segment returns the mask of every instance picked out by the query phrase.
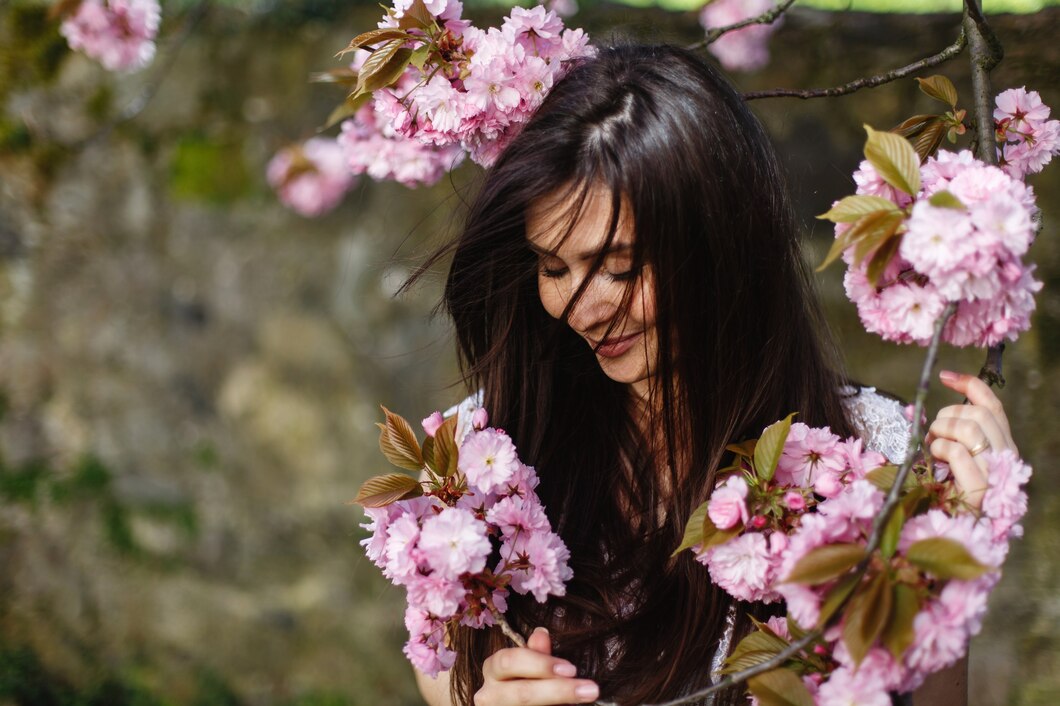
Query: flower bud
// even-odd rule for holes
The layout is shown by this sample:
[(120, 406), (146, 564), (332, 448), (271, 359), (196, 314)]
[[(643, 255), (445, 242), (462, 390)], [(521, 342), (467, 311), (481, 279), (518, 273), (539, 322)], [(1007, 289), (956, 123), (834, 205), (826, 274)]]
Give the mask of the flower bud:
[(786, 492), (782, 500), (787, 508), (793, 511), (800, 511), (806, 509), (806, 499), (801, 493), (793, 490)]
[(435, 434), (440, 426), (445, 422), (440, 412), (436, 411), (427, 418), (423, 419), (421, 423), (424, 430), (429, 437), (434, 437)]
[(488, 414), (485, 408), (480, 407), (475, 410), (472, 417), (472, 424), (474, 429), (480, 431), (484, 429), (488, 426)]

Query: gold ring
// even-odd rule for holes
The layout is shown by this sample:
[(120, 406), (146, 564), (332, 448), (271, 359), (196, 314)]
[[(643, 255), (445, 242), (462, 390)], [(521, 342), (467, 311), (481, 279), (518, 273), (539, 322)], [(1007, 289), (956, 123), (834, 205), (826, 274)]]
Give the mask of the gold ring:
[(977, 445), (973, 448), (969, 450), (969, 454), (973, 457), (986, 450), (990, 448), (990, 443), (985, 437), (982, 442)]

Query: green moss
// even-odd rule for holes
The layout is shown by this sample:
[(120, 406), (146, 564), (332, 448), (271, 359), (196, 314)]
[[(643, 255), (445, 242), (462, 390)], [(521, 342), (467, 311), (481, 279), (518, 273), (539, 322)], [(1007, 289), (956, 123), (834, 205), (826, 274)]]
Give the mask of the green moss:
[(177, 145), (171, 164), (170, 175), (170, 190), (175, 198), (202, 200), (222, 204), (234, 201), (248, 194), (251, 186), (251, 181), (243, 159), (240, 141), (233, 139), (215, 139), (192, 135), (184, 137)]
[(0, 466), (0, 497), (10, 502), (18, 502), (35, 504), (40, 490), (49, 475), (49, 471), (43, 462), (31, 461), (18, 468), (12, 469)]

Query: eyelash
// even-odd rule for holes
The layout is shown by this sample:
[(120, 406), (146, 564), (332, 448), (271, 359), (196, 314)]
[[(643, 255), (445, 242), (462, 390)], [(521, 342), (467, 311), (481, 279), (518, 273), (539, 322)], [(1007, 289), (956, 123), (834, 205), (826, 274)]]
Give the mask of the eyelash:
[[(636, 272), (634, 268), (622, 273), (612, 273), (606, 270), (601, 270), (611, 281), (618, 282), (622, 282), (629, 281), (635, 278)], [(556, 270), (554, 269), (542, 268), (541, 271), (542, 276), (552, 279), (561, 277), (567, 273), (566, 268)]]

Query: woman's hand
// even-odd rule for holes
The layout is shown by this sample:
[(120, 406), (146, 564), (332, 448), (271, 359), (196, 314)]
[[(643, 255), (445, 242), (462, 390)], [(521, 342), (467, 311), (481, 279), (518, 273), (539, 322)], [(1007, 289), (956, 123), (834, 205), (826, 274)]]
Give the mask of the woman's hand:
[(546, 706), (562, 704), (583, 703), (595, 701), (599, 694), (599, 688), (594, 682), (583, 679), (576, 679), (576, 669), (573, 664), (562, 659), (552, 657), (550, 637), (546, 629), (539, 627), (529, 637), (526, 648), (509, 648), (498, 650), (483, 663), (484, 686), (474, 695), (474, 706)]
[(967, 404), (949, 406), (941, 409), (929, 428), (927, 440), (931, 454), (936, 458), (949, 464), (952, 473), (967, 502), (974, 508), (980, 508), (987, 485), (987, 465), (981, 453), (988, 449), (998, 450), (1009, 449), (1017, 452), (1002, 404), (988, 385), (975, 376), (947, 371), (940, 371), (940, 380), (946, 386), (964, 395), (969, 400)]

